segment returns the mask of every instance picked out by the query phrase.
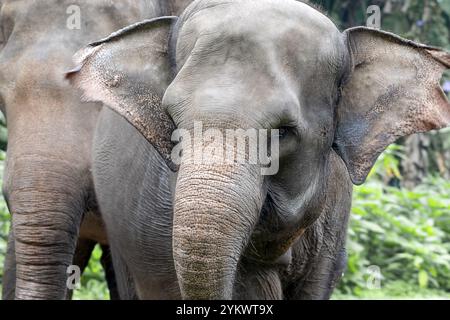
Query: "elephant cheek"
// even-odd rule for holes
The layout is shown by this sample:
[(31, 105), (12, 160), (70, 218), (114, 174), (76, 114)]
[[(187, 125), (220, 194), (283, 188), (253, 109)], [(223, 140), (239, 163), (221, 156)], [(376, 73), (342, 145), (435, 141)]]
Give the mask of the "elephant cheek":
[(177, 274), (183, 299), (232, 299), (233, 289), (238, 262), (258, 219), (262, 203), (261, 189), (263, 184), (259, 169), (244, 165), (220, 166), (211, 166), (190, 164), (186, 165), (182, 164), (180, 170), (177, 183), (174, 211), (173, 246), (173, 252)]

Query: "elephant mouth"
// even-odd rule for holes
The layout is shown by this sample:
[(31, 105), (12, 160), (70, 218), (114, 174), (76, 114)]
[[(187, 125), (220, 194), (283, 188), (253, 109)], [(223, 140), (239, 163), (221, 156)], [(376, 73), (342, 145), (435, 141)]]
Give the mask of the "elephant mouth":
[[(247, 260), (256, 263), (267, 265), (286, 265), (288, 260), (290, 264), (290, 249), (295, 242), (301, 239), (310, 224), (308, 214), (310, 210), (306, 210), (301, 214), (293, 214), (289, 213), (292, 219), (281, 218), (280, 211), (275, 208), (276, 204), (270, 193), (267, 193), (265, 203), (262, 208), (259, 220), (252, 233), (251, 238), (247, 247), (243, 253), (243, 257)], [(322, 211), (320, 203), (313, 211)]]

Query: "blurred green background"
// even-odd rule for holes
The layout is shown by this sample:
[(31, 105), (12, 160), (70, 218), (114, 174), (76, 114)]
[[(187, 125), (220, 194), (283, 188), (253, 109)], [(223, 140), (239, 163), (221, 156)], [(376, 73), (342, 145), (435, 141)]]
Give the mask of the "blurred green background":
[[(355, 189), (347, 246), (348, 252), (348, 265), (347, 270), (332, 298), (337, 299), (450, 299), (450, 129), (406, 138), (389, 148), (380, 158), (371, 173), (367, 183)], [(371, 5), (378, 5), (381, 13), (381, 26), (383, 30), (391, 31), (413, 40), (450, 49), (450, 0), (314, 0), (309, 2), (318, 7), (332, 19), (342, 30), (352, 26), (365, 25), (368, 17), (367, 8)], [(97, 247), (81, 282), (81, 288), (75, 292), (74, 299), (108, 299), (109, 295), (100, 263), (101, 250)], [(10, 218), (5, 202), (0, 197), (0, 284)], [(7, 136), (4, 119), (0, 119), (0, 148), (6, 150)], [(447, 74), (441, 82), (448, 95), (450, 91), (450, 78)], [(0, 152), (0, 171), (3, 172), (4, 152)]]

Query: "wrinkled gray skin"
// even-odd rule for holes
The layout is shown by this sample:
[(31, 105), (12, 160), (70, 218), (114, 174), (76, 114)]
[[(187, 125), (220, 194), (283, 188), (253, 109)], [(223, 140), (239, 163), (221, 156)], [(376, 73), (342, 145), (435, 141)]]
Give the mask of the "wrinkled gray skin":
[[(127, 1), (41, 0), (37, 1), (21, 0), (1, 0), (0, 106), (7, 119), (9, 136), (3, 191), (13, 218), (13, 226), (9, 239), (3, 283), (3, 299), (62, 299), (66, 297), (66, 268), (72, 263), (84, 268), (96, 243), (102, 244), (106, 253), (102, 259), (109, 282), (113, 284), (113, 272), (109, 260), (106, 235), (96, 204), (91, 173), (91, 145), (96, 121), (102, 104), (81, 102), (80, 90), (73, 89), (63, 76), (72, 64), (72, 56), (81, 47), (120, 28), (140, 20), (157, 16), (178, 13), (189, 1), (179, 1), (172, 7), (172, 3), (163, 0), (143, 1)], [(81, 30), (72, 30), (65, 26), (74, 11), (65, 12), (71, 4), (79, 6), (81, 17)]]
[[(340, 32), (328, 18), (307, 5), (290, 0), (200, 0), (189, 6), (180, 19), (163, 18), (134, 26), (87, 48), (76, 56), (80, 66), (67, 76), (93, 100), (103, 101), (113, 110), (105, 109), (101, 113), (94, 142), (94, 177), (96, 191), (107, 229), (122, 298), (160, 299), (165, 298), (208, 299), (324, 299), (329, 297), (345, 267), (345, 240), (353, 183), (362, 184), (379, 153), (400, 136), (443, 127), (450, 123), (450, 107), (438, 85), (442, 72), (450, 66), (450, 55), (440, 50), (411, 42), (386, 33), (360, 28)], [(183, 156), (179, 171), (174, 172), (167, 153), (170, 145), (170, 132), (176, 127), (192, 131), (194, 121), (203, 121), (204, 129), (262, 128), (267, 129), (284, 128), (280, 143), (280, 170), (274, 176), (262, 176), (258, 165), (243, 164), (225, 165), (192, 164), (187, 153)]]

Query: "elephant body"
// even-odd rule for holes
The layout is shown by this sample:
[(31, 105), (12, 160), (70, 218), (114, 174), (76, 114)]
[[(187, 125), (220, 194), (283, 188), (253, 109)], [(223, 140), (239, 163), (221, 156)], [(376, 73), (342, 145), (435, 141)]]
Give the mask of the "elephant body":
[[(3, 190), (12, 218), (12, 231), (9, 237), (8, 252), (6, 259), (3, 295), (4, 299), (63, 299), (66, 295), (67, 266), (77, 263), (81, 269), (86, 265), (95, 244), (100, 242), (107, 251), (107, 239), (95, 198), (91, 170), (91, 147), (95, 126), (102, 104), (82, 102), (80, 90), (73, 89), (63, 76), (72, 65), (72, 57), (77, 49), (122, 27), (147, 18), (170, 14), (172, 10), (181, 10), (180, 3), (172, 9), (171, 2), (161, 0), (147, 1), (51, 1), (1, 0), (0, 107), (7, 120), (9, 135)], [(113, 278), (112, 271), (108, 267), (107, 276)]]
[[(177, 176), (166, 165), (164, 161), (152, 145), (129, 123), (111, 110), (104, 108), (101, 113), (94, 143), (94, 170), (96, 191), (107, 228), (115, 262), (120, 289), (125, 299), (135, 298), (135, 290), (140, 299), (181, 299), (181, 294), (172, 256), (173, 200)], [(344, 271), (346, 263), (345, 246), (347, 224), (351, 201), (352, 186), (342, 161), (335, 154), (330, 164), (330, 186), (324, 195), (327, 203), (318, 220), (293, 244), (291, 249), (282, 259), (266, 264), (243, 260), (240, 264), (233, 299), (328, 299), (335, 285)], [(198, 274), (198, 281), (207, 281), (202, 274)]]
[[(450, 54), (442, 50), (413, 42), (385, 32), (361, 27), (340, 32), (328, 18), (310, 6), (293, 0), (195, 0), (178, 18), (160, 17), (130, 26), (81, 50), (76, 56), (77, 67), (65, 76), (92, 101), (103, 101), (108, 108), (102, 110), (94, 139), (93, 167), (94, 185), (108, 234), (121, 298), (246, 299), (321, 299), (329, 297), (345, 267), (345, 241), (353, 184), (363, 183), (377, 158), (387, 146), (401, 136), (442, 128), (450, 124), (450, 106), (439, 84), (443, 71), (450, 67)], [(230, 133), (244, 132), (244, 148), (237, 147), (236, 139), (227, 139)], [(253, 153), (268, 151), (268, 162), (250, 160)], [(199, 126), (204, 139), (196, 139)], [(255, 140), (259, 143), (255, 149), (250, 146)]]

